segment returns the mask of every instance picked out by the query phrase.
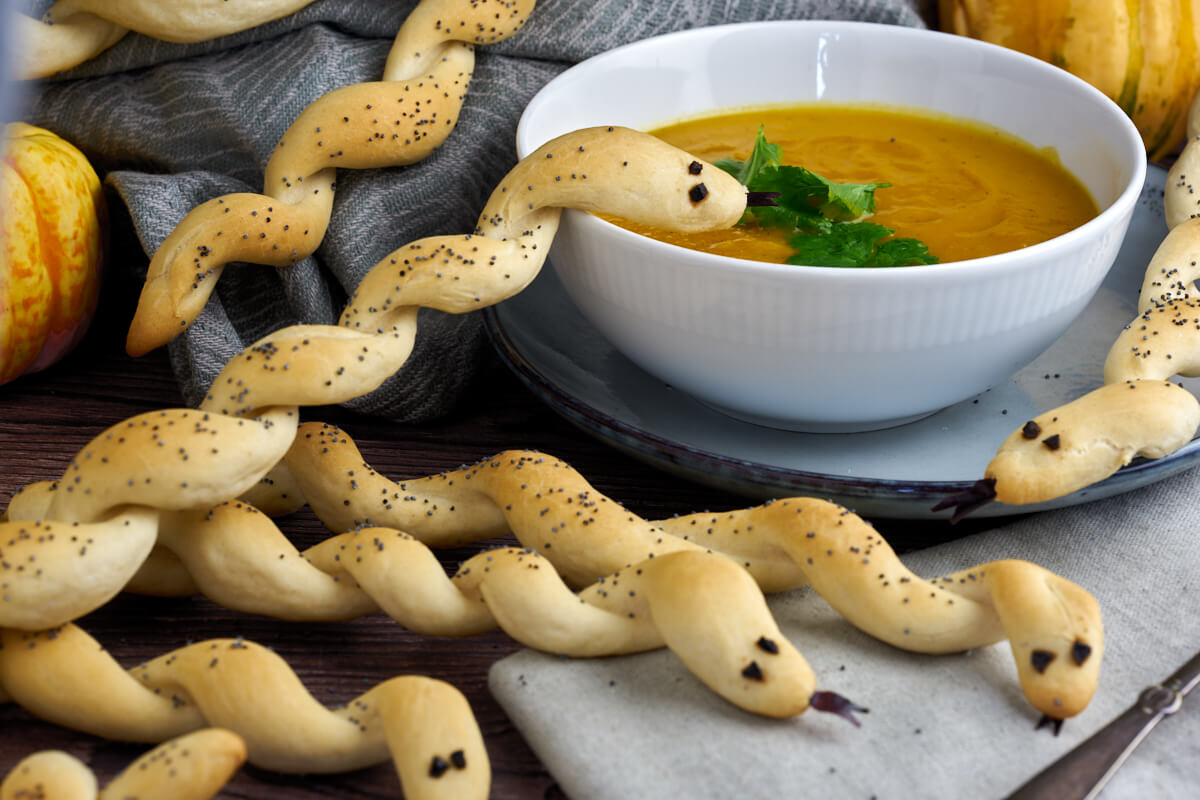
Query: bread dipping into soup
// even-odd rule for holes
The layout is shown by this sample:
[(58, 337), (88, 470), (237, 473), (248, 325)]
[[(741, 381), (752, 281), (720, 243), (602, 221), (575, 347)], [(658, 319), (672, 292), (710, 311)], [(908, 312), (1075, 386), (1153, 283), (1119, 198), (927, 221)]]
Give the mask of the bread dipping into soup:
[[(951, 117), (872, 105), (810, 104), (719, 112), (651, 130), (656, 136), (736, 174), (783, 165), (794, 175), (748, 181), (750, 189), (784, 188), (779, 205), (801, 202), (818, 212), (828, 199), (813, 194), (797, 199), (795, 182), (822, 179), (839, 185), (830, 191), (865, 198), (865, 208), (836, 208), (819, 217), (824, 230), (816, 230), (807, 218), (797, 227), (774, 211), (749, 214), (735, 229), (686, 234), (664, 231), (614, 218), (609, 221), (664, 242), (719, 255), (778, 263), (833, 266), (885, 266), (953, 262), (994, 255), (1041, 243), (1074, 229), (1098, 215), (1100, 209), (1084, 186), (1060, 164), (1054, 150), (1038, 149), (1000, 129)], [(897, 239), (914, 241), (924, 246), (899, 257), (867, 260), (877, 236), (880, 244)], [(866, 246), (865, 257), (846, 256), (846, 250)], [(819, 238), (825, 233), (840, 233), (839, 238)], [(801, 176), (797, 166), (813, 175)], [(851, 232), (854, 225), (870, 229)]]
[[(558, 135), (586, 126), (614, 124), (657, 133), (696, 157), (701, 183), (723, 158), (747, 159), (762, 125), (765, 141), (779, 144), (783, 163), (799, 165), (828, 180), (890, 185), (871, 187), (874, 213), (858, 221), (896, 231), (866, 247), (875, 260), (916, 265), (887, 269), (785, 264), (786, 248), (772, 261), (755, 260), (738, 244), (734, 256), (666, 244), (582, 211), (565, 211), (548, 260), (567, 297), (598, 336), (650, 376), (670, 386), (681, 405), (694, 399), (738, 419), (804, 432), (861, 431), (893, 426), (952, 406), (1006, 381), (1056, 341), (1088, 305), (1117, 256), (1146, 178), (1146, 152), (1137, 128), (1118, 105), (1069, 72), (1015, 51), (959, 36), (891, 25), (821, 20), (709, 26), (644, 40), (582, 61), (546, 84), (530, 102), (517, 129), (518, 154), (527, 154)], [(865, 116), (845, 124), (824, 119), (800, 140), (761, 113), (770, 109), (848, 116), (848, 109), (913, 114), (920, 124)], [(754, 112), (731, 134), (700, 141), (676, 139), (672, 125), (736, 111)], [(1002, 242), (996, 218), (1011, 214), (1023, 224), (1062, 216), (1058, 228)], [(954, 228), (971, 232), (995, 254), (970, 258), (939, 237)], [(943, 142), (933, 123), (960, 122), (977, 135), (959, 147)], [(857, 189), (830, 208), (842, 214), (859, 205), (866, 192)], [(1001, 194), (1000, 179), (1017, 181), (1015, 200)], [(1083, 212), (1069, 211), (1072, 195), (1083, 196)], [(962, 178), (976, 169), (992, 168), (991, 177)], [(892, 245), (909, 238), (926, 248)], [(904, 199), (914, 189), (926, 198)]]

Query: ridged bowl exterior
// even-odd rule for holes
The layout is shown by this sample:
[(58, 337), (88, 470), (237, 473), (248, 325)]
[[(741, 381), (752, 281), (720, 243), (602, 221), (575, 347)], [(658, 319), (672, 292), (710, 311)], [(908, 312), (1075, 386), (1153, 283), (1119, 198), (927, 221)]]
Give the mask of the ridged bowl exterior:
[(528, 106), (518, 131), (518, 151), (524, 155), (560, 133), (589, 125), (614, 124), (642, 129), (721, 108), (826, 100), (925, 109), (994, 124), (1040, 147), (1053, 147), (1062, 163), (1085, 184), (1103, 211), (1099, 217), (1062, 236), (1016, 252), (971, 261), (906, 268), (856, 269), (787, 266), (709, 255), (652, 241), (582, 212), (566, 211), (549, 258), (568, 293), (585, 317), (629, 359), (668, 383), (732, 415), (777, 427), (805, 430), (864, 430), (899, 424), (961, 401), (1004, 381), (1051, 345), (1085, 307), (1116, 257), (1145, 176), (1145, 153), (1135, 127), (1113, 102), (1068, 73), (1012, 51), (948, 34), (867, 23), (798, 21), (745, 24), (699, 29), (639, 42), (583, 62), (549, 83)]

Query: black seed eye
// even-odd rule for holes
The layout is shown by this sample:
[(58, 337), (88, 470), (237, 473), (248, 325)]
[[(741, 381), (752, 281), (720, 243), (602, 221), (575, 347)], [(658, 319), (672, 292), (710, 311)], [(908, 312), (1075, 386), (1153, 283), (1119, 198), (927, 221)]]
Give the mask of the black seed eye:
[(693, 203), (698, 203), (705, 199), (708, 194), (707, 187), (702, 183), (698, 183), (690, 189), (689, 196)]
[(696, 175), (700, 174), (703, 168), (702, 164), (698, 161), (693, 161), (688, 165), (688, 170), (689, 174)]
[(1086, 661), (1092, 652), (1092, 647), (1080, 641), (1076, 641), (1072, 648), (1072, 657), (1076, 664), (1080, 666)]
[(1056, 655), (1050, 651), (1042, 650), (1034, 650), (1031, 655), (1031, 663), (1034, 669), (1040, 674), (1044, 673), (1049, 664), (1055, 659)]
[(430, 776), (436, 778), (440, 777), (449, 769), (449, 765), (444, 759), (439, 756), (434, 756), (431, 762), (429, 772)]
[(1026, 422), (1022, 430), (1022, 436), (1026, 439), (1035, 439), (1041, 432), (1040, 426), (1035, 421), (1031, 420)]
[(763, 651), (770, 654), (778, 654), (779, 650), (778, 646), (776, 642), (764, 636), (756, 642), (757, 647)]

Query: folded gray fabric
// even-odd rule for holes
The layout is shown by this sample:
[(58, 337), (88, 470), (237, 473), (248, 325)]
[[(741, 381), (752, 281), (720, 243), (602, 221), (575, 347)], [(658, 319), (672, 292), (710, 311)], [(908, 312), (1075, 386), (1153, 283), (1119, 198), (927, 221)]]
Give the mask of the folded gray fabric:
[[(920, 576), (942, 575), (994, 559), (1023, 557), (1056, 571), (1092, 591), (1102, 607), (1106, 639), (1098, 691), (1086, 711), (1066, 722), (1059, 737), (1034, 727), (1040, 716), (1022, 696), (1007, 642), (957, 655), (931, 656), (898, 651), (855, 630), (808, 588), (769, 599), (782, 630), (813, 665), (821, 689), (835, 691), (870, 709), (857, 729), (835, 716), (812, 711), (790, 720), (760, 719), (735, 707), (702, 686), (668, 650), (610, 659), (568, 660), (524, 650), (492, 666), (490, 690), (572, 800), (786, 798), (966, 798), (999, 800), (1135, 703), (1142, 689), (1166, 679), (1200, 648), (1200, 594), (1197, 581), (1200, 472), (1192, 470), (1154, 486), (1100, 502), (1036, 515), (983, 534), (904, 556), (905, 564)], [(1191, 695), (1180, 713), (1163, 720), (1101, 795), (1106, 800), (1190, 800), (1200, 796), (1200, 694)]]
[[(208, 306), (190, 329), (169, 345), (171, 361), (187, 403), (197, 405), (223, 365), (254, 340), (289, 323), (334, 323), (346, 298), (369, 268), (390, 251), (423, 236), (469, 232), (493, 188), (515, 162), (515, 128), (524, 105), (543, 84), (577, 61), (628, 42), (680, 29), (750, 20), (825, 18), (922, 25), (919, 0), (541, 0), (524, 29), (508, 41), (478, 49), (476, 70), (456, 129), (433, 156), (419, 164), (393, 169), (339, 171), (337, 199), (328, 235), (314, 256), (287, 269), (238, 264), (226, 270)], [(170, 44), (131, 33), (105, 53), (59, 77), (34, 85), (26, 120), (61, 134), (84, 150), (126, 204), (144, 248), (150, 255), (190, 209), (204, 201), (232, 191), (260, 191), (264, 166), (281, 135), (310, 101), (339, 86), (379, 79), (392, 39), (415, 3), (398, 0), (318, 0), (292, 16), (244, 32), (197, 44)], [(425, 310), (411, 361), (379, 390), (349, 405), (364, 412), (408, 423), (433, 418), (450, 410), (491, 355), (478, 314), (452, 315)], [(18, 6), (38, 16), (49, 0), (18, 0)], [(140, 262), (113, 267), (143, 270)]]

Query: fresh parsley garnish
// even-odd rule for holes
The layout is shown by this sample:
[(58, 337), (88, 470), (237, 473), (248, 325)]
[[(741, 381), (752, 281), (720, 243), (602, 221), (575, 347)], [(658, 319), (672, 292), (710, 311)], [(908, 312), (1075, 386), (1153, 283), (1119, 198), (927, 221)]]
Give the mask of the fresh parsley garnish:
[(748, 209), (740, 224), (755, 223), (765, 228), (777, 228), (796, 232), (787, 242), (796, 252), (786, 260), (788, 264), (821, 266), (870, 267), (901, 266), (938, 263), (938, 259), (929, 253), (925, 244), (915, 239), (893, 238), (893, 228), (862, 221), (875, 212), (875, 189), (890, 187), (888, 183), (835, 183), (805, 168), (782, 164), (782, 148), (768, 141), (761, 125), (748, 161), (721, 159), (715, 165), (734, 176), (751, 192), (769, 192), (777, 195), (776, 206), (758, 206)]

